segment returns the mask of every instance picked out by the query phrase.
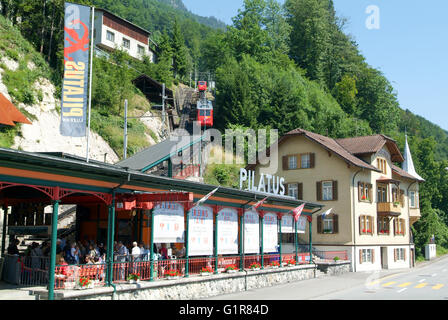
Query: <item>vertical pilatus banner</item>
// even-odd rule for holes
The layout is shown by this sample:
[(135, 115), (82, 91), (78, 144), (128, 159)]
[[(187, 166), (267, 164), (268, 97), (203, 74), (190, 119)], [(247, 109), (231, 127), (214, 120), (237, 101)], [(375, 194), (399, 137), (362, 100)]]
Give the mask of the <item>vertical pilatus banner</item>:
[(86, 113), (88, 85), (89, 65), (89, 47), (90, 35), (91, 11), (90, 7), (66, 2), (65, 7), (64, 36), (64, 74), (61, 103), (61, 122), (60, 131), (62, 136), (82, 137), (86, 135)]

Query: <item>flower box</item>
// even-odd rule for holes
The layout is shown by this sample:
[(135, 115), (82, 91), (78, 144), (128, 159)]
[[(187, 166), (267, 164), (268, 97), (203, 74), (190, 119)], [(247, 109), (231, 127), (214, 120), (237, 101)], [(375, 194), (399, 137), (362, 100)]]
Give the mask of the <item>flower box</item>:
[(253, 263), (249, 266), (250, 270), (255, 271), (259, 270), (261, 269), (261, 265), (255, 262)]
[(213, 273), (214, 269), (213, 271), (212, 267), (203, 267), (200, 271), (200, 275), (203, 276), (207, 276)]
[(164, 274), (166, 278), (170, 280), (177, 279), (180, 277), (180, 273), (176, 270), (171, 270), (167, 271), (166, 270)]
[(131, 279), (127, 281), (129, 282), (127, 283), (132, 284), (136, 284), (140, 282), (140, 279), (135, 280)]
[(81, 277), (78, 281), (77, 284), (76, 289), (80, 290), (89, 289), (93, 288), (93, 282), (89, 279), (85, 277)]
[(231, 270), (226, 270), (226, 273), (235, 273), (239, 270), (235, 270), (229, 269)]
[(229, 265), (225, 268), (225, 272), (228, 273), (236, 273), (238, 270), (236, 266), (237, 265)]
[(167, 277), (166, 278), (166, 279), (171, 280), (175, 280), (180, 278), (180, 276), (169, 276)]

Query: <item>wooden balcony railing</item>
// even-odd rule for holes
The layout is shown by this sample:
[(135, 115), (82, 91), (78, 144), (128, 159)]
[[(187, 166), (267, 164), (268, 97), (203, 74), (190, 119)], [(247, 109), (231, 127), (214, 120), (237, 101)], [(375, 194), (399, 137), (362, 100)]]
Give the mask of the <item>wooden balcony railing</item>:
[(400, 203), (386, 202), (380, 202), (378, 203), (377, 204), (377, 212), (380, 213), (384, 213), (401, 214), (401, 207)]

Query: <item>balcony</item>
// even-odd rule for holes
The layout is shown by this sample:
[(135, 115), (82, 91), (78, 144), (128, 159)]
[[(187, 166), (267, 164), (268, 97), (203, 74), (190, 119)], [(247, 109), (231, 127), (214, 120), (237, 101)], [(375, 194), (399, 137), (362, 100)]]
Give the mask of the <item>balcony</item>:
[(418, 208), (410, 208), (409, 212), (410, 218), (409, 216), (409, 221), (410, 225), (411, 225), (420, 219), (421, 215), (420, 213), (420, 209)]
[(380, 202), (378, 203), (377, 204), (377, 213), (381, 215), (398, 216), (401, 214), (401, 207), (400, 203), (386, 202)]

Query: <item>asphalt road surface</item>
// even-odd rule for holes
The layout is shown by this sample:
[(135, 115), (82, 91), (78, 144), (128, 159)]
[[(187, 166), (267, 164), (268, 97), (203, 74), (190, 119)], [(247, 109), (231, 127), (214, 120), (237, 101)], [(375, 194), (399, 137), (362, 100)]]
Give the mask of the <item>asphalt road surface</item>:
[(410, 269), (388, 270), (373, 272), (348, 273), (337, 276), (327, 276), (320, 278), (294, 282), (277, 286), (218, 296), (210, 298), (210, 300), (323, 300), (448, 300), (448, 255), (434, 261), (421, 263), (417, 267)]

